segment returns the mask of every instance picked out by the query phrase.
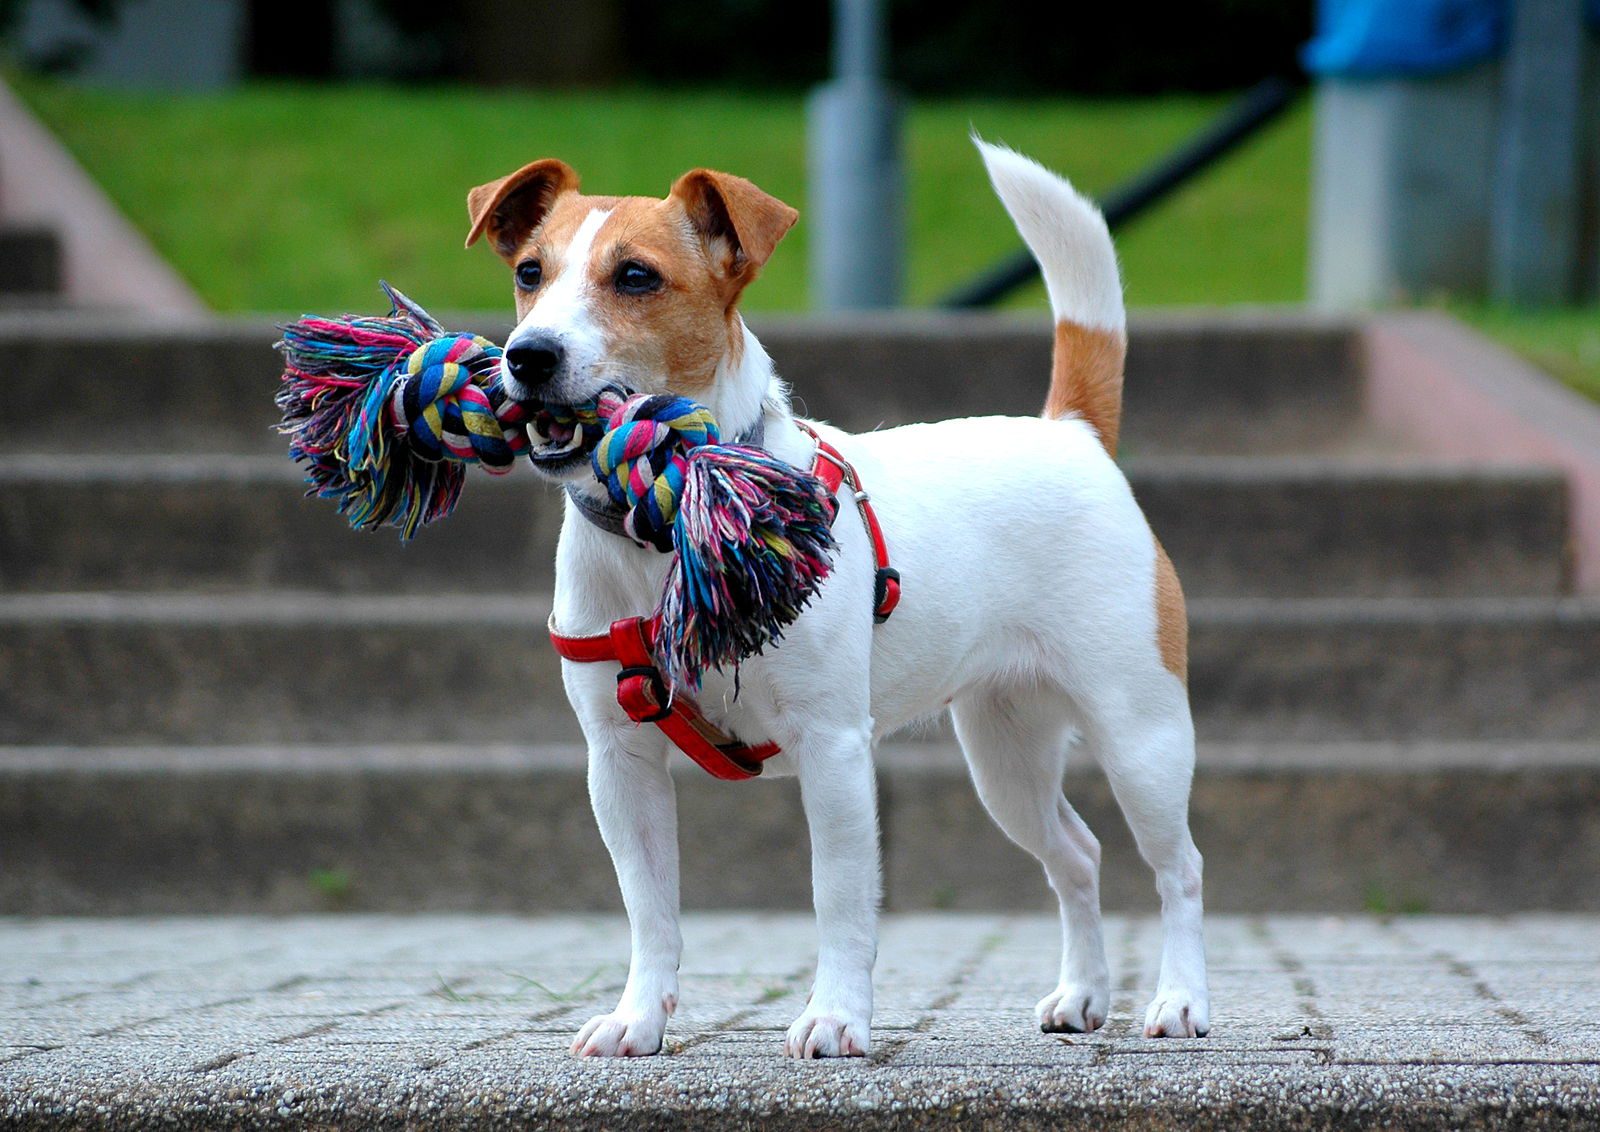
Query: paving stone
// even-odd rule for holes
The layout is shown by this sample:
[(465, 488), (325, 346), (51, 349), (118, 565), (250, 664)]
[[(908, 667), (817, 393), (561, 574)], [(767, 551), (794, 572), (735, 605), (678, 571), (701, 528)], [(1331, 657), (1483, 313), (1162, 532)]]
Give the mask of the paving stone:
[(1053, 981), (1055, 922), (1046, 916), (889, 915), (882, 930), (873, 1056), (861, 1062), (795, 1063), (781, 1057), (782, 1030), (802, 1004), (815, 932), (806, 916), (714, 914), (687, 917), (682, 1003), (662, 1057), (624, 1063), (577, 1061), (566, 1052), (571, 1033), (590, 1013), (610, 1007), (626, 959), (627, 925), (608, 917), (406, 917), (0, 920), (0, 1128), (269, 1128), (291, 1121), (348, 1127), (496, 1127), (527, 1122), (572, 1129), (668, 1123), (685, 1129), (757, 1122), (765, 1128), (882, 1127), (1338, 1128), (1372, 1124), (1418, 1128), (1580, 1128), (1600, 1119), (1600, 1030), (1562, 1023), (1600, 1010), (1600, 981), (1574, 979), (1557, 995), (1520, 994), (1543, 985), (1550, 966), (1593, 974), (1600, 959), (1600, 919), (1592, 917), (1211, 917), (1214, 1031), (1205, 1040), (1147, 1041), (1137, 1033), (1159, 953), (1159, 927), (1148, 918), (1111, 917), (1107, 926), (1115, 989), (1109, 1025), (1094, 1035), (1042, 1035), (1033, 1026), (1030, 1003)]

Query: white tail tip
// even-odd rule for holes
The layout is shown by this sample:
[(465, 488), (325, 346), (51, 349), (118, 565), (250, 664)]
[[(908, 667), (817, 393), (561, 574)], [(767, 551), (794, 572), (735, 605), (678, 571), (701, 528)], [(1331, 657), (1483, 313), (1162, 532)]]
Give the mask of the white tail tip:
[(1108, 229), (1097, 207), (1073, 188), (1069, 182), (1028, 157), (973, 135), (995, 190), (1041, 268), (1055, 318), (1090, 327), (1121, 330), (1126, 326), (1121, 282), (1115, 252)]

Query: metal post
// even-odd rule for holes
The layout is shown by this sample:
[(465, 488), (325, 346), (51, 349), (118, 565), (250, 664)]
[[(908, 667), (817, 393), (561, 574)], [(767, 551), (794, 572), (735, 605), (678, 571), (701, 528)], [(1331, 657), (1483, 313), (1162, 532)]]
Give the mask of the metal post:
[(1491, 211), (1491, 293), (1498, 301), (1545, 305), (1573, 300), (1577, 289), (1580, 108), (1584, 43), (1581, 0), (1517, 0), (1511, 6), (1511, 24), (1501, 109), (1501, 132)]
[(834, 0), (834, 58), (836, 78), (813, 92), (808, 101), (809, 246), (813, 305), (821, 311), (893, 307), (900, 302), (902, 267), (903, 183), (899, 141), (900, 105), (882, 78), (886, 51), (882, 0)]

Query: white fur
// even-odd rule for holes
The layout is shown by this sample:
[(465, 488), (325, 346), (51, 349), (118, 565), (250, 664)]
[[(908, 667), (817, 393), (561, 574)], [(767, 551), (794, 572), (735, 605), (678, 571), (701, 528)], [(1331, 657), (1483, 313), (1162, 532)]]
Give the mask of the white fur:
[(1110, 234), (1098, 209), (1064, 180), (1033, 160), (1006, 147), (988, 143), (974, 136), (995, 190), (1006, 207), (1027, 245), (1041, 265), (1052, 309), (1057, 319), (1064, 319), (1092, 328), (1124, 330), (1125, 316), (1119, 272)]
[[(746, 740), (775, 739), (785, 748), (772, 770), (798, 775), (810, 831), (820, 950), (812, 996), (785, 1039), (792, 1056), (864, 1055), (869, 1047), (880, 879), (872, 752), (882, 736), (950, 707), (982, 801), (1007, 835), (1039, 858), (1060, 901), (1063, 952), (1057, 987), (1036, 1007), (1044, 1028), (1094, 1030), (1107, 1019), (1110, 987), (1098, 903), (1099, 844), (1061, 795), (1064, 760), (1075, 741), (1098, 760), (1156, 877), (1166, 936), (1157, 990), (1146, 1017), (1146, 1034), (1195, 1035), (1209, 1027), (1201, 928), (1201, 861), (1186, 828), (1194, 737), (1184, 683), (1165, 668), (1157, 641), (1154, 540), (1123, 476), (1083, 421), (990, 417), (909, 426), (856, 436), (821, 427), (859, 470), (873, 497), (905, 595), (889, 622), (873, 627), (871, 548), (847, 496), (834, 528), (840, 543), (832, 576), (780, 646), (745, 664), (737, 700), (728, 681), (712, 675), (698, 700), (709, 715)], [(589, 788), (601, 834), (612, 854), (632, 930), (632, 964), (618, 1007), (581, 1028), (573, 1051), (598, 1056), (655, 1053), (678, 997), (678, 846), (670, 760), (678, 756), (654, 727), (632, 725), (616, 705), (614, 665), (566, 662), (564, 683), (589, 745)], [(1122, 326), (1120, 287), (1103, 222), (1063, 182), (1008, 151), (984, 147), (996, 183), (1042, 262), (1054, 303), (1101, 326)], [(595, 528), (569, 506), (558, 549), (554, 622), (564, 634), (600, 634), (617, 618), (651, 611), (669, 560)], [(809, 467), (814, 444), (795, 424), (769, 360), (747, 334), (743, 355), (718, 375), (716, 405), (730, 419), (764, 405), (767, 447), (796, 466)]]
[[(588, 262), (597, 234), (611, 214), (609, 210), (596, 208), (586, 215), (571, 240), (556, 271), (542, 283), (535, 304), (513, 330), (507, 341), (508, 350), (524, 340), (545, 336), (556, 337), (566, 351), (568, 373), (585, 374), (603, 366), (606, 349), (605, 338), (590, 309), (593, 288), (588, 276)], [(584, 394), (571, 394), (561, 387), (561, 378), (550, 389), (541, 391), (551, 400), (582, 401)], [(507, 374), (505, 380), (515, 390), (520, 388)]]

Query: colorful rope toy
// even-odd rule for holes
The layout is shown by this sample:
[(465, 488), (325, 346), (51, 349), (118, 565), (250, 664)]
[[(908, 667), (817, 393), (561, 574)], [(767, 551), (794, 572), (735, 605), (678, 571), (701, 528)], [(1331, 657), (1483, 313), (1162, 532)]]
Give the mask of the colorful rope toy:
[(397, 290), (382, 284), (394, 307), (390, 317), (303, 318), (281, 329), (285, 368), (277, 398), (291, 459), (304, 465), (311, 495), (332, 499), (356, 529), (396, 526), (407, 541), (423, 526), (449, 514), (457, 503), (469, 463), (495, 474), (508, 472), (520, 452), (539, 459), (529, 426), (544, 437), (565, 437), (561, 458), (577, 447), (589, 452), (593, 472), (624, 515), (623, 530), (637, 545), (676, 554), (661, 596), (656, 648), (670, 686), (700, 687), (706, 669), (730, 669), (781, 638), (830, 571), (836, 501), (818, 479), (751, 445), (723, 444), (711, 411), (688, 398), (606, 391), (592, 402), (571, 406), (512, 400), (501, 386), (501, 349), (479, 336), (450, 333)]
[(603, 394), (598, 405), (607, 428), (591, 455), (592, 469), (615, 503), (626, 508), (623, 531), (639, 545), (676, 553), (659, 606), (660, 628), (656, 643), (670, 688), (681, 682), (697, 689), (706, 668), (725, 669), (780, 639), (830, 571), (836, 501), (816, 478), (753, 446), (721, 443), (718, 426), (710, 411), (690, 399), (666, 395), (620, 398)]

